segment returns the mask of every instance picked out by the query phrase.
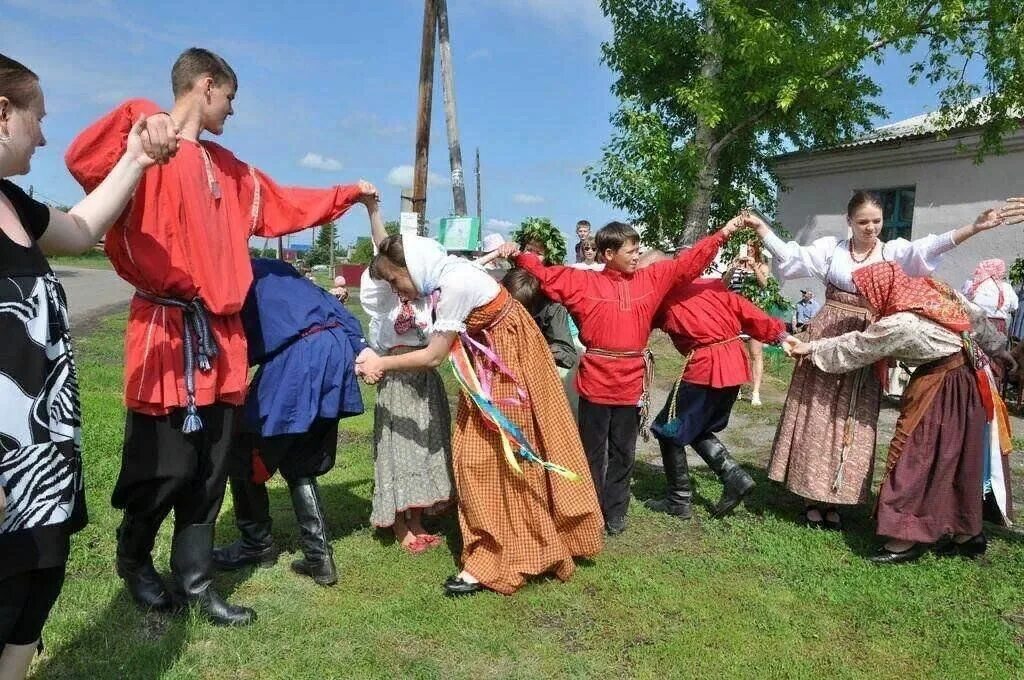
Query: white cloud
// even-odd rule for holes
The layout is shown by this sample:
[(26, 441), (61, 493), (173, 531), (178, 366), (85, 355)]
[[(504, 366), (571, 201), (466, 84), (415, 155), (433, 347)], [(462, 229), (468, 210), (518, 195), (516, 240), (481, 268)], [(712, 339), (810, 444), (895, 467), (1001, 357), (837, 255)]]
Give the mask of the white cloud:
[(469, 56), (469, 60), (475, 61), (476, 60), (481, 60), (490, 59), (492, 55), (490, 50), (486, 48), (481, 48), (473, 51)]
[(513, 201), (520, 204), (529, 205), (542, 203), (546, 200), (542, 197), (537, 195), (522, 193), (518, 193), (513, 196)]
[(517, 225), (513, 221), (491, 218), (486, 221), (483, 229), (484, 233), (499, 233), (506, 238)]
[(332, 172), (338, 171), (342, 169), (342, 163), (336, 159), (324, 156), (313, 152), (309, 152), (299, 161), (299, 165), (306, 168), (323, 171)]
[[(387, 181), (391, 185), (403, 188), (411, 188), (413, 184), (414, 170), (413, 166), (409, 165), (401, 165), (393, 168), (388, 172)], [(428, 172), (428, 187), (448, 186), (449, 182), (447, 178), (432, 172)]]
[(564, 31), (579, 27), (593, 36), (602, 39), (609, 38), (612, 33), (610, 21), (604, 16), (599, 3), (595, 0), (489, 0), (489, 4), (499, 6), (502, 10), (535, 16), (553, 28)]

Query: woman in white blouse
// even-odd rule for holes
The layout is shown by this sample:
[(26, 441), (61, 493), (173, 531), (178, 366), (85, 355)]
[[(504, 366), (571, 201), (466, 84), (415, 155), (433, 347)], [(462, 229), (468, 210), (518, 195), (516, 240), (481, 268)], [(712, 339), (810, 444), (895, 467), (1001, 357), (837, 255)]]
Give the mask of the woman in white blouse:
[[(831, 376), (804, 360), (795, 369), (773, 447), (768, 470), (771, 479), (785, 483), (786, 488), (806, 500), (801, 520), (813, 528), (842, 529), (842, 522), (836, 507), (866, 502), (872, 476), (881, 385), (869, 368)], [(981, 214), (974, 223), (937, 235), (927, 235), (911, 242), (901, 238), (883, 243), (879, 237), (883, 227), (882, 206), (878, 195), (861, 191), (852, 196), (846, 211), (852, 238), (822, 237), (805, 246), (781, 240), (761, 219), (749, 215), (746, 224), (756, 230), (773, 256), (781, 279), (812, 277), (826, 283), (826, 304), (808, 326), (809, 341), (866, 329), (870, 316), (853, 280), (854, 270), (882, 261), (896, 262), (911, 276), (927, 276), (934, 271), (942, 255), (974, 235), (1002, 224), (1002, 219), (994, 210)]]
[(1018, 297), (1012, 286), (1006, 280), (1006, 263), (1001, 259), (995, 258), (981, 261), (976, 268), (971, 278), (966, 281), (961, 291), (967, 299), (984, 309), (988, 318), (1001, 333), (1006, 333), (1008, 324), (1019, 305)]

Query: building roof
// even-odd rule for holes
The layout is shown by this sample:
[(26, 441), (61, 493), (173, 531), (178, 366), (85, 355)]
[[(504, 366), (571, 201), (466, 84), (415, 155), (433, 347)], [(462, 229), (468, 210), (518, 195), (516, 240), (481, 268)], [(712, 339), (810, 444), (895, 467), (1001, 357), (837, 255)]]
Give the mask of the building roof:
[[(869, 146), (899, 141), (929, 137), (941, 132), (964, 132), (974, 129), (974, 127), (947, 127), (942, 124), (942, 116), (937, 112), (929, 112), (877, 127), (852, 140), (832, 146), (788, 152), (777, 156), (772, 160), (779, 161), (797, 157)], [(981, 97), (971, 101), (967, 108), (972, 108), (982, 102)]]

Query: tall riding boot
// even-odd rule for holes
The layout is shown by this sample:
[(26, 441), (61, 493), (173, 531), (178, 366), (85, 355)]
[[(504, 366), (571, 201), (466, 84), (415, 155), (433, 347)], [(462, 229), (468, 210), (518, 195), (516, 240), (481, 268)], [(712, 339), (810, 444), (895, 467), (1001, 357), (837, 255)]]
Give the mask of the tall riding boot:
[(722, 497), (712, 510), (712, 516), (721, 517), (731, 512), (754, 487), (755, 483), (748, 473), (732, 458), (724, 445), (713, 435), (708, 435), (692, 444), (693, 448), (719, 478), (724, 487)]
[(280, 550), (274, 542), (271, 532), (272, 523), (269, 510), (269, 495), (265, 484), (256, 484), (247, 479), (231, 477), (229, 481), (234, 505), (236, 524), (241, 534), (240, 539), (226, 546), (214, 549), (212, 559), (217, 568), (221, 570), (234, 570), (253, 564), (263, 567), (269, 567), (276, 563)]
[(172, 542), (171, 567), (180, 594), (186, 605), (196, 607), (213, 625), (226, 626), (241, 626), (253, 623), (257, 615), (252, 609), (229, 604), (217, 593), (212, 584), (212, 552), (214, 532), (214, 524), (194, 524), (185, 527), (176, 533)]
[(692, 517), (691, 501), (692, 495), (690, 478), (685, 450), (671, 441), (658, 438), (667, 484), (666, 498), (662, 500), (648, 500), (645, 505), (653, 510), (676, 516), (682, 519), (688, 519)]
[(338, 579), (332, 549), (327, 538), (327, 531), (315, 477), (305, 477), (288, 481), (293, 506), (300, 529), (300, 543), (304, 555), (303, 559), (293, 561), (291, 565), (292, 570), (299, 574), (311, 577), (317, 584), (325, 586), (334, 585)]
[(172, 607), (173, 601), (162, 579), (153, 566), (151, 554), (163, 516), (152, 517), (138, 516), (125, 512), (122, 522), (117, 530), (116, 567), (117, 574), (124, 580), (126, 587), (134, 600), (143, 608), (155, 610), (166, 610)]

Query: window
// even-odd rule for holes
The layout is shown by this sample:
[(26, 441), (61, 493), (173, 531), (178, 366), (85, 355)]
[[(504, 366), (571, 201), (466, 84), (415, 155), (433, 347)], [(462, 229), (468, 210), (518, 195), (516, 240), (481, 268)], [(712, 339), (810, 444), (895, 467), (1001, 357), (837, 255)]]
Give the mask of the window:
[(911, 239), (913, 215), (915, 202), (915, 186), (891, 189), (870, 189), (869, 191), (880, 196), (883, 208), (883, 228), (880, 237), (883, 241), (887, 241), (899, 238)]

